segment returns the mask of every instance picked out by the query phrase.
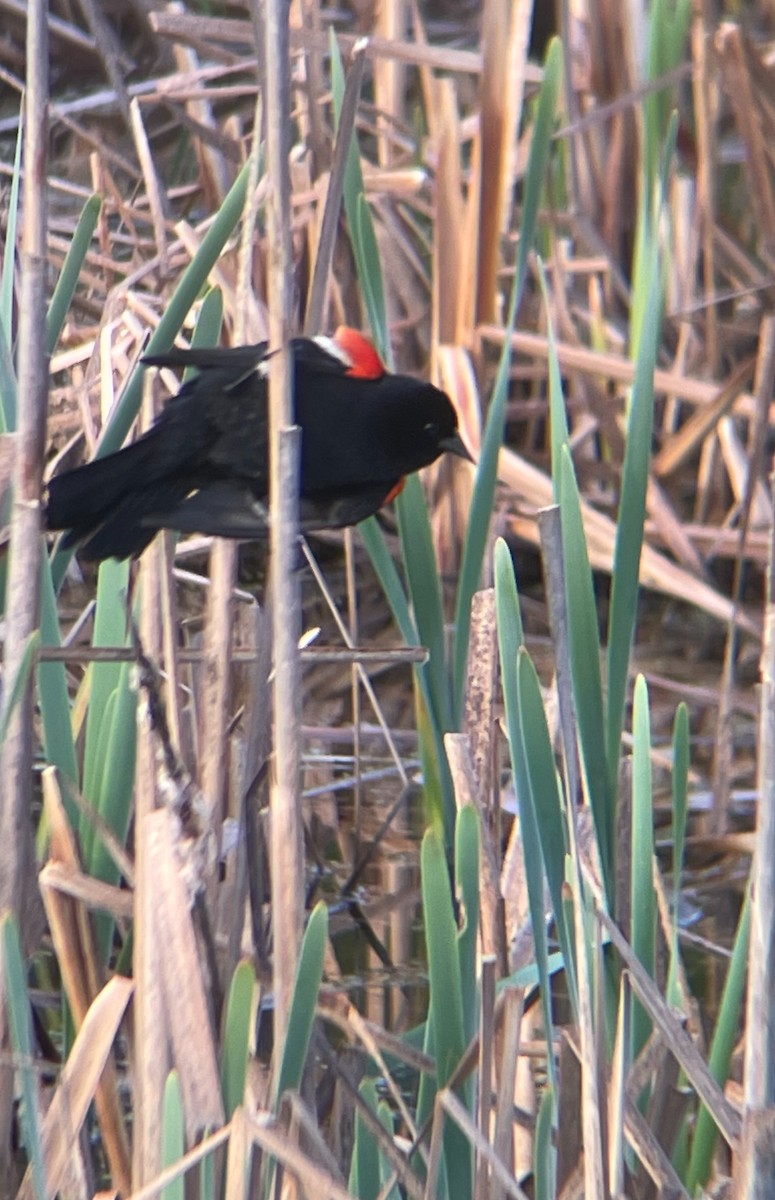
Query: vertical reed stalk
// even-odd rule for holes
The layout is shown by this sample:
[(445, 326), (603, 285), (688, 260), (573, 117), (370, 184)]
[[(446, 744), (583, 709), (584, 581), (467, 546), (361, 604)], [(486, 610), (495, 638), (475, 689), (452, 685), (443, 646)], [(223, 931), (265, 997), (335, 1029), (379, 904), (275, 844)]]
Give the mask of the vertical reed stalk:
[[(18, 423), (13, 474), (13, 498), (7, 590), (3, 685), (7, 696), (22, 663), (28, 641), (38, 624), (41, 557), (40, 535), (40, 492), (46, 430), (48, 362), (45, 352), (46, 316), (46, 250), (48, 99), (48, 53), (47, 6), (45, 0), (30, 0), (27, 12), (26, 51), (27, 73), (24, 117), (25, 123), (19, 336)], [(24, 944), (29, 940), (31, 903), (37, 896), (30, 817), (33, 740), (33, 693), (31, 676), (10, 722), (0, 756), (0, 910), (9, 909), (18, 916)], [(14, 1071), (8, 1065), (0, 1069), (0, 1178), (11, 1180), (10, 1139), (14, 1092)], [(5, 1009), (1, 1009), (0, 1025), (5, 1025)], [(0, 1027), (0, 1043), (4, 1044), (3, 1031)]]
[(270, 359), (269, 396), (270, 452), (270, 513), (271, 589), (274, 656), (274, 775), (271, 793), (271, 888), (274, 947), (275, 1046), (282, 1048), (293, 989), (303, 913), (303, 861), (299, 799), (300, 696), (298, 646), (301, 624), (298, 584), (294, 571), (298, 525), (298, 431), (293, 430), (292, 363), (288, 347), (293, 279), (289, 217), (291, 209), (289, 162), (289, 37), (286, 7), (278, 0), (266, 0), (263, 12), (267, 171), (269, 180), (267, 223), (269, 254), (269, 342), (276, 352)]

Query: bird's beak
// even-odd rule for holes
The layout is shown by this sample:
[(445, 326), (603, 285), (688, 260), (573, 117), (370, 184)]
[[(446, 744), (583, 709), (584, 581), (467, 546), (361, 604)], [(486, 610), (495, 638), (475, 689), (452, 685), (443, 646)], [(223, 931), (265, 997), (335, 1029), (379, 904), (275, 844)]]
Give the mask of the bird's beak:
[(474, 464), (474, 460), (458, 433), (449, 437), (442, 439), (439, 444), (444, 451), (451, 453)]

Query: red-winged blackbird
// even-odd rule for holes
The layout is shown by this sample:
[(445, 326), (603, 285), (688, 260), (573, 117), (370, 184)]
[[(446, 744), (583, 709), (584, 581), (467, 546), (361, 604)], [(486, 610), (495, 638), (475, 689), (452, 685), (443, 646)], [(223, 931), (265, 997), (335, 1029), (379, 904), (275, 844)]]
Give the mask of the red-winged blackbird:
[[(50, 480), (45, 521), (49, 530), (66, 529), (63, 546), (81, 543), (84, 556), (95, 560), (139, 554), (161, 528), (246, 539), (262, 536), (267, 528), (268, 458), (267, 401), (268, 345), (264, 343), (244, 347), (173, 351), (142, 360), (152, 366), (195, 367), (200, 372), (171, 399), (151, 429), (126, 448)], [(302, 532), (356, 525), (398, 494), (405, 476), (435, 461), (444, 450), (469, 458), (458, 432), (455, 410), (445, 392), (411, 377), (387, 373), (373, 345), (355, 330), (340, 326), (333, 338), (293, 338), (295, 421), (302, 428), (299, 513)]]

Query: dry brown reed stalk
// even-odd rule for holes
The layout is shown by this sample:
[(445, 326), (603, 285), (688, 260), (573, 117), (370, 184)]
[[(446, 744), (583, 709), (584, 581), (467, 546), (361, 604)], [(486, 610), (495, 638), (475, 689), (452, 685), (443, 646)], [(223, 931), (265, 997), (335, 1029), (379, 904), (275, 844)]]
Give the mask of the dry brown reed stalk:
[[(775, 989), (775, 965), (772, 954), (772, 930), (775, 926), (775, 885), (771, 866), (775, 858), (775, 530), (771, 529), (770, 559), (767, 573), (764, 639), (762, 649), (759, 729), (758, 796), (755, 849), (751, 874), (752, 900), (746, 1021), (749, 1034), (745, 1043), (743, 1145), (736, 1171), (739, 1195), (762, 1195), (772, 1177), (772, 1117), (775, 1101), (770, 1065), (773, 1061), (772, 1022), (761, 1018), (770, 1010)], [(769, 481), (775, 489), (775, 476)]]
[[(318, 100), (325, 90), (325, 77), (323, 68), (321, 11), (318, 0), (302, 0), (299, 25), (304, 32), (302, 36), (308, 44), (303, 56), (305, 89), (306, 93), (306, 110), (301, 117), (301, 135), (307, 134), (313, 157), (313, 175), (325, 171), (330, 162), (330, 149)], [(305, 118), (308, 123), (306, 129), (304, 123)]]
[(138, 101), (135, 97), (130, 103), (128, 112), (138, 158), (142, 172), (150, 208), (157, 250), (162, 274), (166, 274), (168, 268), (167, 259), (167, 240), (163, 196)]
[[(228, 805), (231, 749), (229, 739), (233, 636), (237, 550), (236, 543), (215, 538), (210, 554), (206, 620), (204, 638), (206, 661), (200, 692), (199, 733), (199, 777), (211, 808), (214, 834), (219, 843)], [(262, 120), (262, 97), (259, 89), (254, 110), (250, 169), (242, 222), (233, 328), (234, 343), (238, 345), (248, 342), (252, 333), (250, 316), (254, 303), (251, 282), (259, 168), (260, 133)], [(216, 902), (216, 880), (208, 880), (208, 911), (213, 920), (218, 909)], [(227, 167), (221, 155), (215, 155), (211, 147), (207, 158), (213, 168), (218, 161), (222, 174)]]
[[(133, 1060), (134, 1073), (132, 1185), (136, 1190), (154, 1176), (161, 1167), (161, 1141), (159, 1137), (158, 1116), (162, 1109), (165, 1083), (171, 1064), (169, 1045), (169, 1026), (163, 1003), (161, 960), (166, 952), (158, 938), (156, 919), (157, 893), (156, 863), (152, 860), (151, 824), (157, 812), (157, 734), (150, 717), (150, 696), (144, 693), (139, 700), (144, 719), (140, 722), (137, 749), (135, 788), (135, 895), (133, 969), (135, 982)], [(158, 662), (162, 648), (162, 624), (160, 608), (161, 542), (157, 539), (142, 559), (140, 570), (141, 603), (140, 638), (144, 654)], [(153, 421), (153, 380), (149, 372), (144, 379), (143, 420), (146, 427)]]
[[(481, 993), (479, 1031), (480, 1045), (477, 1086), (477, 1112), (479, 1136), (486, 1144), (491, 1142), (492, 1083), (494, 1075), (494, 1024), (495, 986), (498, 969), (496, 956), (483, 955), (481, 962)], [(477, 1154), (475, 1191), (477, 1196), (486, 1196), (488, 1192), (488, 1164), (483, 1154)]]
[(472, 294), (475, 283), (475, 267), (477, 259), (477, 239), (465, 237), (470, 231), (465, 225), (472, 208), (478, 212), (478, 199), (472, 186), (469, 192), (468, 205), (464, 207), (462, 179), (461, 146), (462, 137), (457, 109), (457, 91), (453, 80), (430, 78), (428, 92), (434, 116), (434, 134), (438, 159), (436, 171), (434, 197), (434, 242), (432, 292), (432, 358), (440, 343), (469, 342), (473, 323)]
[[(217, 1027), (212, 1010), (212, 983), (206, 976), (193, 922), (192, 897), (187, 884), (190, 878), (185, 863), (186, 839), (181, 837), (176, 816), (167, 806), (152, 813), (145, 826), (148, 860), (155, 881), (152, 932), (156, 948), (156, 966), (160, 984), (161, 1004), (156, 1013), (157, 1026), (164, 1027), (168, 1038), (172, 1061), (179, 1074), (187, 1144), (193, 1144), (203, 1129), (217, 1128), (224, 1120), (218, 1065)], [(156, 1141), (160, 1143), (157, 1109), (154, 1114)]]
[(497, 726), (496, 719), (498, 665), (494, 589), (487, 589), (474, 594), (471, 612), (471, 628), (463, 719), (463, 734), (448, 733), (444, 738), (458, 811), (467, 803), (474, 806), (480, 817), (480, 901), (482, 954), (495, 956), (500, 978), (505, 977), (509, 972), (504, 898), (500, 887), (502, 828), (495, 783)]
[[(628, 262), (636, 212), (639, 153), (637, 130), (641, 123), (633, 112), (624, 110), (584, 131), (576, 161), (579, 192), (574, 198), (576, 209), (601, 231), (604, 241), (617, 261)], [(645, 15), (640, 9), (626, 12), (615, 0), (595, 0), (587, 29), (588, 41), (585, 61), (579, 72), (587, 77), (575, 80), (578, 90), (603, 102), (632, 92), (640, 78)], [(571, 45), (576, 30), (570, 29)]]
[[(79, 1139), (93, 1102), (99, 1103), (100, 1093), (112, 1088), (114, 1105), (118, 1097), (115, 1075), (106, 1070), (112, 1048), (134, 990), (133, 981), (115, 974), (96, 996), (86, 1012), (59, 1078), (41, 1127), (41, 1153), (46, 1173), (46, 1197), (54, 1197), (72, 1185), (73, 1175), (78, 1175)], [(32, 1170), (29, 1166), (17, 1194), (17, 1200), (39, 1200), (32, 1176)], [(129, 1176), (120, 1174), (115, 1161), (111, 1160), (114, 1184), (129, 1193)]]
[(479, 191), (478, 264), (476, 290), (476, 323), (490, 322), (496, 318), (498, 303), (497, 277), (501, 261), (501, 239), (506, 231), (508, 216), (507, 198), (514, 178), (513, 162), (522, 110), (533, 0), (521, 0), (512, 6), (501, 0), (485, 0), (482, 9), (482, 42), (483, 66), (480, 84), (480, 152), (477, 162), (479, 169)]
[[(474, 143), (472, 179), (464, 196), (462, 151), (464, 139), (458, 112), (458, 92), (455, 80), (434, 78), (430, 71), (423, 71), (423, 83), (431, 121), (430, 126), (437, 159), (434, 182), (433, 245), (431, 289), (431, 338), (430, 371), (432, 380), (448, 390), (458, 411), (460, 426), (466, 427), (466, 396), (459, 387), (451, 387), (445, 376), (444, 354), (453, 354), (460, 345), (472, 346), (482, 234), (478, 221), (481, 198), (481, 129)], [(459, 550), (470, 504), (474, 473), (469, 464), (447, 456), (425, 472), (429, 491), (433, 541), (440, 573), (453, 575), (459, 564)], [(474, 404), (477, 429), (481, 419), (478, 392)]]
[[(45, 3), (32, 3), (27, 24), (27, 76), (23, 170), (23, 216), (20, 266), (18, 420), (14, 442), (13, 497), (6, 607), (4, 697), (10, 696), (28, 640), (38, 625), (40, 554), (40, 493), (45, 443), (48, 385), (47, 361), (45, 355), (46, 280), (48, 93), (48, 48)], [(30, 678), (10, 724), (2, 751), (2, 789), (0, 793), (0, 829), (3, 833), (0, 854), (0, 906), (18, 914), (24, 931), (32, 895), (30, 891), (32, 848), (28, 816), (31, 788), (33, 690)]]
[(480, 780), (475, 775), (469, 738), (464, 734), (447, 733), (444, 739), (458, 812), (465, 804), (473, 804), (480, 814), (481, 824), (480, 868), (481, 876), (480, 898), (482, 951), (495, 957), (499, 965), (500, 978), (508, 973), (504, 903), (500, 885), (500, 865), (498, 860), (497, 813), (493, 813), (492, 798), (481, 796)]
[(750, 177), (751, 187), (748, 193), (751, 206), (755, 214), (759, 241), (759, 252), (771, 270), (775, 257), (775, 197), (772, 190), (773, 172), (771, 141), (773, 130), (773, 115), (769, 106), (772, 87), (769, 69), (758, 50), (737, 24), (724, 23), (717, 32), (714, 40), (724, 85), (740, 135), (746, 147), (746, 167)]
[[(716, 279), (716, 251), (714, 233), (718, 208), (717, 184), (718, 122), (718, 98), (713, 81), (714, 61), (712, 51), (710, 31), (713, 27), (712, 0), (700, 0), (695, 9), (692, 25), (692, 57), (695, 69), (693, 78), (694, 108), (696, 121), (697, 165), (697, 204), (696, 217), (699, 223), (702, 246), (702, 265), (703, 289), (706, 296), (713, 296)], [(704, 340), (712, 378), (718, 377), (720, 366), (718, 306), (711, 301), (704, 309)]]
[[(66, 892), (57, 867), (71, 877), (80, 873), (80, 861), (53, 768), (46, 768), (43, 780), (44, 801), (50, 841), (49, 859), (40, 876), (40, 886), (59, 969), (76, 1031), (88, 1039), (86, 1024), (91, 1005), (95, 1003), (102, 983), (102, 973), (93, 930), (85, 904)], [(119, 1103), (118, 1074), (112, 1054), (107, 1054), (96, 1076), (97, 1084), (88, 1097), (94, 1101), (102, 1138), (112, 1177), (121, 1190), (126, 1191), (130, 1185), (130, 1161), (127, 1132)], [(79, 1069), (69, 1057), (67, 1067), (79, 1080)], [(127, 999), (134, 988), (130, 984)]]
[[(389, 40), (376, 36), (368, 38), (367, 57), (373, 60), (387, 58), (411, 65), (431, 67), (438, 70), (459, 72), (477, 76), (483, 71), (483, 58), (479, 52), (460, 49), (455, 47), (421, 44), (406, 40)], [(196, 39), (206, 43), (243, 44), (252, 36), (249, 25), (245, 20), (207, 17), (192, 13), (180, 14), (158, 11), (151, 14), (148, 22), (155, 32), (187, 44)], [(291, 31), (290, 45), (293, 52), (313, 48), (325, 53), (328, 48), (327, 33), (310, 33), (305, 29)], [(360, 40), (358, 35), (343, 33), (337, 36), (342, 53), (351, 53), (356, 43)], [(529, 63), (526, 72), (526, 81), (534, 85), (540, 83), (542, 76), (541, 68)]]
[[(21, 288), (19, 314), (18, 416), (13, 477), (13, 501), (6, 595), (4, 701), (9, 699), (29, 640), (38, 626), (40, 571), (40, 495), (44, 454), (48, 389), (48, 365), (44, 349), (46, 328), (48, 88), (48, 47), (47, 6), (44, 0), (34, 0), (28, 5), (26, 39), (25, 131), (22, 190)], [(32, 792), (33, 730), (33, 678), (28, 679), (10, 722), (0, 756), (0, 910), (16, 914), (23, 943), (30, 950), (36, 942), (40, 900), (33, 865), (32, 831), (29, 817)], [(14, 1070), (0, 1065), (0, 1179), (13, 1179), (12, 1127), (14, 1096)], [(8, 1044), (8, 1007), (0, 999), (0, 1045)]]
[[(376, 665), (387, 664), (421, 664), (427, 661), (428, 653), (424, 647), (386, 647), (382, 649), (371, 649), (345, 645), (341, 647), (304, 647), (299, 650), (300, 661), (309, 664), (340, 663), (346, 665), (357, 663)], [(134, 662), (137, 656), (133, 647), (70, 645), (60, 647), (41, 647), (37, 656), (38, 661), (79, 663), (102, 662)], [(172, 647), (171, 654), (165, 643), (162, 659), (170, 671), (174, 662), (184, 665), (199, 664), (206, 658), (206, 651), (195, 647)], [(234, 647), (231, 662), (238, 663), (253, 663), (264, 654), (262, 646)]]
[[(362, 709), (361, 676), (365, 676), (363, 668), (354, 663), (351, 669), (351, 693), (353, 736), (354, 778), (354, 829), (356, 842), (360, 842), (363, 795), (361, 773), (361, 728), (363, 713)], [(352, 528), (346, 528), (344, 535), (345, 563), (348, 618), (348, 635), (353, 644), (357, 643), (359, 635), (358, 604), (355, 558), (355, 535)], [(405, 775), (402, 765), (399, 769), (402, 779)], [(380, 712), (378, 707), (374, 710)]]
[[(174, 42), (173, 51), (179, 72), (190, 81), (190, 90), (187, 95), (183, 90), (185, 83), (181, 79), (181, 86), (172, 93), (185, 106), (182, 115), (195, 133), (194, 147), (199, 162), (205, 200), (209, 211), (216, 211), (225, 196), (230, 185), (226, 148), (213, 107), (215, 97), (212, 89), (203, 85), (213, 71), (212, 67), (201, 69), (194, 46), (190, 48)], [(246, 95), (246, 89), (242, 84), (233, 93), (241, 99)], [(224, 67), (223, 74), (227, 75), (228, 67)], [(197, 87), (200, 78), (203, 82)]]
[[(775, 383), (775, 318), (766, 315), (761, 323), (754, 389), (757, 399), (757, 416), (750, 426), (748, 451), (740, 453), (745, 474), (738, 532), (738, 553), (735, 562), (732, 596), (735, 617), (742, 601), (746, 569), (742, 550), (749, 527), (767, 525), (771, 528), (773, 519), (771, 502), (762, 482), (764, 472), (769, 406)], [(714, 767), (713, 807), (710, 816), (710, 833), (720, 835), (728, 830), (733, 756), (732, 732), (733, 688), (736, 672), (735, 665), (739, 649), (739, 633), (734, 616), (728, 626), (718, 713), (717, 736)]]
[[(374, 62), (374, 98), (377, 111), (377, 158), (381, 166), (390, 166), (394, 160), (395, 146), (391, 130), (392, 120), (402, 112), (404, 104), (406, 70), (396, 59), (380, 56)], [(400, 41), (406, 36), (409, 6), (405, 0), (393, 0), (388, 4), (382, 3), (377, 6), (374, 33), (388, 44)]]
[[(500, 1030), (496, 1030), (497, 1066), (497, 1088), (492, 1139), (494, 1152), (510, 1171), (514, 1171), (514, 1145), (515, 1139), (514, 1104), (517, 1070), (520, 1052), (520, 1041), (524, 1008), (524, 990), (508, 986), (501, 995), (502, 1018)], [(496, 1179), (491, 1181), (493, 1200), (501, 1200), (504, 1194)]]
[[(279, 1053), (284, 1046), (303, 920), (304, 873), (300, 804), (300, 687), (298, 644), (301, 628), (299, 587), (294, 565), (298, 531), (299, 430), (293, 428), (292, 367), (290, 352), (293, 264), (289, 222), (290, 206), (289, 141), (290, 83), (289, 34), (285, 6), (278, 0), (268, 0), (263, 10), (267, 169), (269, 188), (267, 221), (269, 252), (269, 342), (277, 352), (270, 360), (269, 387), (270, 477), (270, 555), (274, 680), (273, 776), (270, 795), (270, 855), (274, 949), (273, 957), (275, 1070), (279, 1070)], [(258, 25), (258, 4), (254, 1), (254, 18)]]
[(237, 559), (236, 544), (222, 539), (215, 539), (211, 548), (208, 570), (207, 614), (204, 637), (204, 658), (200, 699), (198, 740), (199, 750), (199, 775), (212, 812), (215, 826), (220, 829), (225, 813), (229, 773), (229, 754), (228, 731), (230, 719), (232, 628)]

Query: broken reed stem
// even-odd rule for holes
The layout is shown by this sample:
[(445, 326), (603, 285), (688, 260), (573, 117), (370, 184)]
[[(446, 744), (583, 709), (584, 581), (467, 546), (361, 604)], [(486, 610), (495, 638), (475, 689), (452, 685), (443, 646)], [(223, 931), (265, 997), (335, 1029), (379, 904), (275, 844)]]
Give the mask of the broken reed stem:
[(294, 569), (298, 529), (298, 469), (300, 444), (298, 431), (293, 430), (292, 362), (289, 349), (293, 267), (289, 220), (291, 201), (289, 164), (290, 96), (289, 30), (286, 7), (280, 0), (267, 0), (263, 7), (264, 90), (266, 118), (266, 153), (268, 184), (267, 226), (269, 253), (269, 344), (275, 352), (269, 360), (270, 516), (271, 586), (274, 660), (274, 774), (270, 797), (270, 848), (272, 913), (274, 940), (273, 980), (275, 1004), (274, 1029), (277, 1066), (284, 1043), (302, 927), (304, 884), (300, 804), (300, 679), (298, 645), (301, 624), (298, 580)]

